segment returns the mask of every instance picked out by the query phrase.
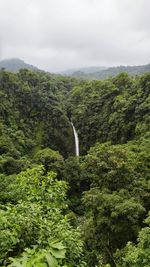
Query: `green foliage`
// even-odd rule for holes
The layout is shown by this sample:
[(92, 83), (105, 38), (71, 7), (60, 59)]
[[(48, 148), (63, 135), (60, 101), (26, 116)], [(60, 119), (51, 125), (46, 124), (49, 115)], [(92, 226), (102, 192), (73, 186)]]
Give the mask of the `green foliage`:
[[(125, 248), (121, 251), (117, 251), (116, 256), (117, 267), (149, 267), (150, 265), (150, 227), (146, 227), (139, 232), (138, 243), (137, 245), (132, 244), (134, 243), (129, 242)], [(150, 214), (149, 217), (144, 221), (150, 226)]]
[(69, 120), (66, 115), (65, 107), (62, 103), (63, 95), (68, 92), (68, 80), (62, 81), (47, 74), (43, 73), (38, 73), (27, 70), (20, 70), (19, 74), (14, 74), (4, 71), (0, 71), (0, 95), (1, 103), (0, 107), (1, 121), (1, 130), (2, 134), (0, 142), (2, 147), (1, 152), (4, 158), (6, 153), (13, 157), (17, 152), (19, 159), (21, 155), (26, 155), (30, 156), (39, 150), (50, 146), (52, 149), (60, 151), (65, 157), (72, 153), (73, 149), (73, 142), (72, 131)]
[[(7, 203), (7, 206), (1, 206), (0, 215), (0, 236), (1, 250), (0, 255), (1, 263), (9, 263), (8, 257), (19, 257), (19, 259), (14, 259), (13, 261), (18, 263), (24, 260), (25, 254), (29, 259), (29, 263), (35, 260), (39, 264), (43, 262), (43, 258), (48, 258), (49, 253), (52, 254), (51, 259), (55, 261), (65, 254), (64, 247), (66, 251), (66, 256), (63, 262), (60, 266), (67, 265), (73, 267), (77, 265), (82, 267), (82, 244), (79, 231), (72, 228), (63, 212), (67, 209), (66, 200), (66, 192), (67, 186), (64, 181), (58, 181), (55, 174), (51, 172), (44, 176), (44, 170), (40, 167), (20, 173), (16, 178), (16, 182), (13, 189), (18, 196), (16, 205)], [(32, 250), (27, 251), (28, 257), (26, 253), (21, 256), (21, 254), (26, 248), (31, 248), (36, 245), (36, 251)], [(57, 249), (52, 251), (52, 247)], [(31, 257), (33, 251), (33, 258)], [(57, 252), (57, 250), (62, 250)]]
[[(0, 73), (0, 189), (0, 266), (37, 266), (85, 267), (87, 262), (89, 267), (131, 267), (149, 267), (149, 228), (143, 222), (148, 213), (150, 205), (150, 114), (150, 100), (149, 96), (150, 80), (150, 74), (134, 77), (129, 76), (125, 73), (103, 81), (78, 81), (72, 78), (52, 75), (46, 73), (29, 71), (25, 69), (14, 75), (2, 69)], [(81, 157), (72, 157), (74, 150), (74, 138), (70, 122), (71, 118), (79, 134)], [(146, 223), (150, 220), (148, 216)]]
[(86, 236), (85, 237), (88, 247), (88, 245), (92, 246), (103, 253), (103, 257), (106, 262), (109, 260), (113, 265), (114, 258), (113, 254), (116, 249), (121, 247), (125, 245), (128, 240), (134, 240), (138, 233), (139, 227), (138, 222), (140, 215), (144, 212), (144, 208), (138, 203), (136, 199), (132, 197), (123, 190), (117, 193), (118, 192), (109, 193), (101, 192), (97, 189), (94, 188), (85, 194), (84, 198), (84, 202), (86, 206), (86, 215), (87, 217), (85, 225)]
[(150, 117), (150, 108), (149, 95), (150, 73), (146, 74), (140, 77), (133, 78), (124, 73), (122, 73), (114, 78), (103, 81), (98, 81), (82, 82), (70, 92), (69, 105), (69, 109), (72, 114), (74, 123), (78, 131), (80, 142), (80, 151), (85, 154), (90, 147), (94, 145), (97, 141), (101, 143), (103, 142), (110, 141), (114, 144), (120, 143), (124, 143), (144, 135), (149, 131)]
[(149, 164), (150, 150), (149, 151), (150, 146), (149, 139), (143, 139), (136, 143), (130, 142), (126, 144), (122, 145), (111, 145), (110, 143), (98, 144), (91, 148), (87, 156), (85, 156), (82, 164), (82, 168), (86, 170), (86, 176), (90, 182), (92, 187), (97, 187), (101, 190), (106, 189), (110, 191), (108, 192), (118, 191), (121, 189), (125, 189), (131, 193), (132, 195), (142, 199), (145, 208), (148, 208), (149, 198), (149, 182), (150, 178), (149, 176), (150, 166)]
[(69, 158), (65, 160), (64, 167), (62, 174), (63, 179), (69, 183), (68, 197), (69, 199), (69, 206), (71, 209), (73, 211), (78, 214), (83, 214), (83, 208), (81, 202), (83, 190), (84, 191), (88, 189), (89, 189), (90, 183), (89, 179), (87, 179), (87, 175), (86, 171), (84, 167), (82, 167), (82, 160), (78, 158), (74, 157), (69, 157)]
[(40, 150), (35, 154), (34, 158), (35, 162), (40, 163), (38, 164), (43, 164), (46, 170), (46, 171), (51, 170), (53, 170), (57, 172), (57, 173), (61, 173), (60, 172), (63, 167), (64, 161), (63, 157), (59, 154), (60, 153), (49, 148), (45, 148), (45, 149)]
[(36, 250), (36, 246), (32, 249), (26, 249), (26, 250), (19, 259), (10, 258), (11, 261), (12, 259), (12, 263), (7, 266), (14, 267), (21, 266), (25, 267), (29, 266), (45, 267), (49, 266), (50, 267), (62, 266), (62, 259), (66, 258), (65, 257), (65, 253), (66, 251), (64, 246), (60, 243), (53, 243), (49, 246), (48, 250), (44, 249), (42, 249), (39, 251)]
[(128, 149), (128, 147), (121, 145), (112, 145), (109, 143), (105, 143), (103, 144), (97, 144), (92, 148), (90, 150), (87, 156), (85, 156), (85, 167), (88, 173), (89, 178), (93, 186), (98, 186), (102, 189), (107, 188), (111, 191), (120, 189), (125, 187), (129, 188), (134, 179), (136, 179), (139, 173), (135, 173), (136, 169), (138, 163), (136, 154)]
[(123, 145), (111, 145), (110, 143), (98, 144), (91, 148), (88, 154), (84, 158), (81, 165), (86, 172), (86, 176), (91, 185), (90, 191), (84, 192), (83, 202), (85, 211), (85, 217), (83, 227), (85, 244), (87, 252), (87, 257), (89, 266), (93, 266), (99, 263), (99, 255), (102, 255), (102, 265), (109, 262), (112, 266), (116, 266), (114, 256), (115, 251), (119, 248), (123, 248), (128, 241), (135, 241), (142, 224), (141, 222), (146, 210), (148, 210), (149, 202), (149, 153), (144, 147), (148, 145), (148, 141), (143, 141), (143, 143), (139, 145), (131, 142)]

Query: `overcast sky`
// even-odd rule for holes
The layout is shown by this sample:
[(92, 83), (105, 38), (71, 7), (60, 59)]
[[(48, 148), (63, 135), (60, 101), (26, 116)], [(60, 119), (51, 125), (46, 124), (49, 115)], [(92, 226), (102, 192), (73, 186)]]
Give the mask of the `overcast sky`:
[(59, 71), (67, 69), (88, 66), (97, 66), (128, 65), (138, 65), (150, 63), (150, 0), (0, 0), (0, 59), (17, 57), (42, 69), (53, 71)]

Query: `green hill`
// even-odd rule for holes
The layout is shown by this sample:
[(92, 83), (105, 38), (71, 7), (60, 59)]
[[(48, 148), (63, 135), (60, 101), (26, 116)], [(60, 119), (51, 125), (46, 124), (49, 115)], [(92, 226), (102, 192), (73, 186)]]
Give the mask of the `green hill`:
[(88, 80), (97, 79), (95, 80), (101, 79), (105, 79), (111, 76), (115, 76), (123, 72), (125, 72), (129, 74), (130, 75), (140, 75), (150, 71), (150, 64), (146, 64), (148, 65), (134, 66), (123, 66), (113, 67), (102, 69), (98, 71), (89, 71), (88, 73), (81, 69), (82, 70), (77, 70), (69, 75), (73, 75), (71, 76), (84, 79), (90, 79)]
[(34, 71), (39, 69), (38, 68), (32, 65), (26, 63), (22, 60), (17, 58), (13, 58), (11, 59), (7, 59), (0, 61), (0, 69), (4, 68), (5, 69), (9, 71), (16, 72), (17, 72), (21, 69), (25, 69), (34, 70)]
[[(57, 266), (64, 267), (148, 267), (150, 262), (150, 147), (150, 72), (140, 75), (132, 76), (124, 72), (108, 79), (90, 81), (60, 76), (38, 71), (22, 69), (15, 73), (1, 69), (0, 74), (0, 227), (0, 266), (7, 266), (14, 267), (18, 266), (53, 267)], [(75, 156), (74, 136), (71, 121), (78, 133), (80, 148), (80, 156)]]

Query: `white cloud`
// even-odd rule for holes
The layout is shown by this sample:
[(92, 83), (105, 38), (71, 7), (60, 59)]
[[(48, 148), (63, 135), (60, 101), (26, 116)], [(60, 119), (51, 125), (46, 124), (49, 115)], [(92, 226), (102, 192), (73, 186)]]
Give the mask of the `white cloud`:
[(19, 57), (30, 63), (34, 64), (41, 68), (53, 71), (61, 70), (74, 67), (95, 65), (140, 64), (145, 64), (150, 62), (150, 0), (25, 0), (0, 0), (0, 58), (11, 57)]

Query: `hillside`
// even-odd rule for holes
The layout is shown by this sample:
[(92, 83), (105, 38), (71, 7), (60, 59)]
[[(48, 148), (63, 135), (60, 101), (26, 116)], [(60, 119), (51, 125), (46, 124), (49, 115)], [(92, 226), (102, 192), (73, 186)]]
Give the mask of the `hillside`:
[[(133, 77), (124, 72), (114, 77), (104, 80), (92, 81), (75, 79), (71, 77), (58, 76), (43, 72), (24, 69), (16, 73), (9, 72), (5, 70), (0, 70), (0, 210), (0, 266), (14, 267), (19, 266), (52, 267), (56, 266), (63, 267), (149, 267), (150, 215), (150, 93), (150, 73)], [(74, 134), (71, 122), (72, 122), (78, 134), (80, 147), (80, 156), (75, 156)]]
[(62, 72), (61, 74), (64, 75), (72, 75), (77, 72), (80, 72), (86, 74), (90, 74), (101, 71), (102, 70), (106, 69), (106, 67), (98, 67), (94, 66), (92, 67), (87, 67), (72, 69), (67, 70)]
[(74, 72), (70, 74), (68, 72), (68, 74), (73, 76), (73, 77), (85, 79), (91, 80), (94, 79), (98, 80), (99, 79), (105, 79), (111, 76), (115, 76), (123, 72), (125, 72), (129, 74), (130, 75), (140, 75), (146, 73), (150, 71), (150, 64), (146, 64), (148, 65), (134, 66), (120, 66), (116, 67), (104, 68), (98, 71), (90, 71), (90, 69), (89, 68), (89, 72), (85, 72), (85, 71), (81, 69), (82, 70), (77, 70)]
[[(2, 71), (0, 77), (1, 107), (1, 151), (6, 156), (5, 160), (1, 166), (1, 170), (11, 173), (16, 163), (19, 169), (19, 163), (18, 159), (25, 156), (29, 157), (40, 149), (48, 147), (58, 151), (65, 156), (72, 153), (73, 149), (73, 144), (72, 131), (69, 120), (67, 117), (62, 101), (63, 96), (69, 89), (68, 85), (70, 81), (66, 82), (66, 86), (63, 79), (55, 78), (48, 74), (33, 72), (29, 70), (22, 70), (18, 73), (14, 74), (6, 71)], [(12, 166), (8, 169), (7, 165)]]
[(80, 150), (85, 153), (92, 146), (97, 142), (103, 142), (110, 141), (114, 144), (120, 143), (124, 143), (141, 135), (144, 135), (145, 131), (149, 129), (149, 114), (150, 110), (149, 101), (149, 74), (141, 76), (141, 78), (137, 77), (136, 79), (131, 77), (127, 73), (122, 73), (117, 76), (103, 81), (82, 81), (81, 84), (74, 88), (69, 95), (69, 109), (78, 131), (80, 142)]
[(16, 72), (17, 72), (21, 69), (25, 69), (34, 70), (34, 71), (39, 69), (38, 68), (32, 65), (26, 63), (22, 60), (17, 58), (13, 58), (11, 59), (7, 59), (0, 61), (0, 69), (4, 68), (5, 69), (9, 71)]

